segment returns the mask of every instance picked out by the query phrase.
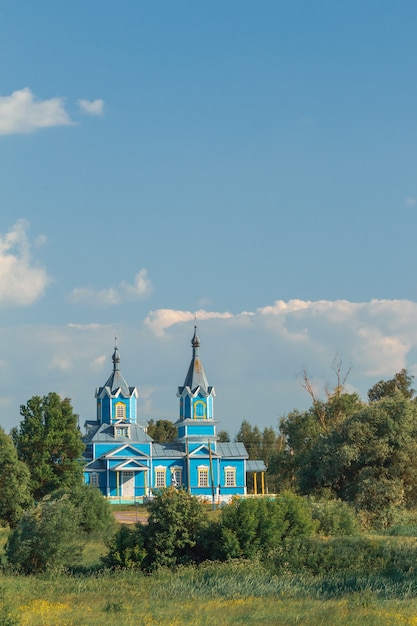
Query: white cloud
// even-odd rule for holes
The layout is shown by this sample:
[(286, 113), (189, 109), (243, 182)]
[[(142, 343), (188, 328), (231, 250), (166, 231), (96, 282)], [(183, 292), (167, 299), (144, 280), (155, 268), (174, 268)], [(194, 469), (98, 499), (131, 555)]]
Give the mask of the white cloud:
[(77, 102), (79, 107), (82, 112), (91, 115), (101, 116), (104, 111), (104, 102), (102, 99), (98, 99), (91, 101), (84, 99), (79, 99)]
[(412, 206), (416, 205), (417, 201), (417, 199), (414, 197), (413, 197), (410, 196), (405, 199), (405, 204), (408, 206)]
[(74, 288), (68, 299), (77, 304), (84, 304), (100, 306), (106, 306), (120, 304), (121, 300), (120, 295), (118, 290), (112, 288), (100, 290), (96, 290), (89, 288)]
[(130, 285), (123, 280), (118, 287), (112, 287), (100, 290), (96, 290), (89, 288), (74, 288), (68, 299), (77, 304), (83, 304), (101, 306), (111, 306), (120, 304), (128, 300), (136, 300), (146, 298), (152, 290), (152, 284), (147, 275), (147, 270), (143, 268), (136, 275), (133, 285)]
[[(319, 395), (324, 397), (324, 387), (336, 384), (332, 366), (336, 354), (351, 369), (346, 388), (366, 398), (367, 390), (380, 379), (390, 378), (403, 367), (417, 376), (417, 302), (393, 300), (374, 300), (366, 302), (293, 300), (288, 302), (280, 301), (255, 310), (235, 313), (209, 310), (196, 311), (201, 343), (201, 357), (209, 382), (216, 387), (216, 416), (220, 429), (226, 429), (233, 437), (244, 418), (261, 427), (277, 424), (279, 417), (296, 407), (301, 410), (309, 406), (310, 399), (301, 385), (300, 372), (306, 367)], [(3, 418), (7, 428), (19, 421), (19, 406), (33, 395), (44, 395), (53, 389), (71, 398), (76, 412), (80, 414), (80, 423), (95, 416), (94, 390), (105, 382), (111, 371), (116, 326), (121, 360), (121, 370), (129, 385), (138, 387), (139, 395), (139, 421), (163, 418), (175, 420), (178, 415), (177, 386), (183, 384), (192, 353), (190, 342), (193, 333), (194, 311), (167, 308), (150, 311), (139, 325), (136, 320), (130, 326), (123, 322), (124, 308), (120, 308), (120, 316), (110, 324), (70, 324), (60, 327), (43, 326), (0, 328), (2, 359), (6, 364), (1, 369), (11, 408)]]
[(23, 306), (31, 304), (43, 295), (50, 279), (45, 268), (39, 266), (32, 260), (30, 243), (27, 236), (28, 223), (20, 219), (5, 236), (0, 235), (0, 305), (12, 305)]
[(220, 318), (225, 319), (234, 317), (229, 313), (225, 313), (209, 312), (202, 310), (194, 312), (173, 310), (171, 309), (161, 309), (150, 312), (144, 322), (153, 332), (156, 336), (161, 337), (165, 335), (165, 330), (177, 324), (193, 320), (197, 317), (197, 321), (205, 320), (215, 318)]
[(121, 291), (127, 298), (132, 299), (139, 299), (147, 297), (153, 289), (151, 281), (147, 278), (147, 270), (143, 267), (136, 275), (134, 280), (134, 284), (130, 285), (123, 281), (120, 286), (121, 287)]
[(102, 325), (97, 323), (84, 324), (70, 323), (68, 325), (69, 328), (74, 328), (78, 330), (88, 330), (86, 331), (93, 330), (97, 330), (102, 328)]
[(101, 369), (105, 363), (108, 357), (108, 355), (101, 355), (92, 360), (92, 364), (97, 367)]
[(45, 100), (37, 100), (30, 89), (26, 87), (25, 89), (15, 91), (9, 96), (4, 96), (0, 97), (0, 135), (26, 133), (30, 133), (37, 129), (55, 126), (67, 125), (71, 125), (72, 121), (65, 110), (63, 98), (57, 97)]

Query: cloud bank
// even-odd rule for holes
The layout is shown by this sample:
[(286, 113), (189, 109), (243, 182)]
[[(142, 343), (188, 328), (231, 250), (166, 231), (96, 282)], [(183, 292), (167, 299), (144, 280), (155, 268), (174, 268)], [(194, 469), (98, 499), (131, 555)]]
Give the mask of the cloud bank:
[[(345, 372), (352, 366), (347, 382), (347, 391), (357, 391), (365, 400), (367, 390), (380, 379), (390, 378), (403, 367), (417, 377), (417, 302), (402, 300), (372, 300), (367, 302), (331, 301), (308, 301), (300, 300), (278, 301), (252, 311), (228, 312), (202, 309), (196, 312), (201, 344), (201, 356), (209, 382), (216, 387), (216, 417), (220, 427), (235, 435), (244, 419), (260, 427), (277, 426), (280, 417), (294, 408), (303, 409), (309, 407), (310, 399), (301, 385), (302, 370), (306, 367), (319, 395), (336, 383), (332, 365), (337, 354)], [(56, 391), (71, 398), (81, 423), (95, 416), (94, 389), (105, 382), (111, 372), (115, 327), (117, 331), (122, 371), (128, 383), (139, 387), (139, 421), (163, 418), (176, 420), (178, 416), (177, 386), (183, 384), (192, 353), (190, 342), (193, 334), (195, 311), (165, 308), (150, 311), (141, 321), (129, 324), (119, 318), (107, 326), (94, 321), (52, 327), (44, 325), (0, 329), (2, 360), (0, 367), (5, 384), (0, 403), (16, 409), (4, 413), (5, 428), (15, 425), (19, 419), (18, 407), (33, 395)], [(120, 299), (126, 293), (120, 285), (115, 291)], [(2, 240), (2, 255), (6, 243)]]
[(78, 99), (77, 103), (81, 111), (86, 114), (92, 115), (99, 116), (103, 115), (104, 109), (104, 101), (101, 99), (96, 99), (91, 101), (84, 99)]
[(64, 99), (59, 97), (43, 100), (36, 99), (34, 95), (30, 89), (27, 87), (23, 89), (15, 91), (9, 96), (0, 97), (0, 134), (4, 135), (26, 133), (31, 133), (37, 129), (55, 126), (69, 125), (73, 124), (64, 107)]
[[(27, 235), (28, 223), (23, 220), (19, 220), (6, 235), (0, 235), (0, 305), (7, 306), (26, 306), (31, 304), (43, 295), (50, 280), (46, 269), (36, 264), (32, 257), (31, 250), (31, 245)], [(41, 242), (40, 237), (37, 242)]]
[(147, 270), (143, 267), (136, 275), (133, 284), (129, 284), (124, 281), (121, 282), (118, 287), (111, 287), (101, 290), (97, 290), (90, 288), (75, 288), (69, 296), (69, 300), (76, 304), (100, 306), (111, 306), (120, 304), (127, 301), (132, 301), (146, 298), (153, 290), (152, 284), (147, 275)]

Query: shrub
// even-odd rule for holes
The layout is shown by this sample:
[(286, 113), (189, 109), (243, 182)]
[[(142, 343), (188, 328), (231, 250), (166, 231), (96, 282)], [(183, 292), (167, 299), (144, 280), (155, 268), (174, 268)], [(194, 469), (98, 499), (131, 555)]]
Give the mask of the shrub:
[(75, 506), (69, 500), (67, 496), (56, 500), (45, 498), (34, 508), (27, 511), (14, 530), (10, 533), (5, 550), (8, 562), (16, 569), (28, 574), (43, 572), (50, 568), (73, 566), (81, 557), (81, 546), (79, 534), (79, 514)]
[(153, 569), (160, 566), (170, 567), (195, 561), (198, 557), (195, 550), (199, 530), (207, 523), (204, 507), (200, 500), (184, 491), (171, 487), (160, 491), (150, 505), (149, 510), (148, 526), (144, 527), (144, 543), (146, 554), (144, 565), (147, 569)]
[(297, 537), (285, 539), (265, 556), (262, 563), (275, 574), (294, 574), (307, 573), (326, 576), (330, 574), (352, 574), (364, 576), (376, 574), (399, 579), (414, 571), (417, 554), (417, 548), (413, 546), (377, 541), (364, 537), (340, 537), (326, 540), (318, 537)]
[(318, 524), (317, 533), (328, 536), (341, 536), (354, 535), (358, 534), (359, 524), (354, 509), (346, 503), (340, 500), (330, 499), (320, 499), (310, 498), (309, 501), (311, 506), (313, 519), (317, 520)]
[(273, 548), (286, 537), (309, 535), (315, 530), (317, 524), (312, 517), (311, 509), (306, 499), (289, 492), (285, 492), (275, 499), (264, 498), (242, 499), (235, 500), (223, 509), (221, 519), (218, 528), (211, 531), (212, 537), (218, 534), (217, 547), (214, 552), (216, 558), (227, 559), (239, 557), (248, 558), (253, 558), (259, 551), (266, 552)]
[(146, 553), (144, 547), (144, 538), (143, 527), (139, 524), (132, 527), (124, 525), (120, 527), (111, 540), (108, 545), (109, 550), (106, 556), (102, 558), (103, 566), (115, 569), (119, 568), (128, 569), (137, 568), (141, 567)]
[(100, 539), (105, 542), (111, 538), (115, 530), (115, 520), (109, 502), (105, 499), (97, 488), (85, 484), (81, 484), (70, 488), (65, 488), (57, 490), (51, 494), (50, 499), (59, 499), (66, 496), (78, 511), (79, 523), (80, 531), (86, 535), (90, 539)]

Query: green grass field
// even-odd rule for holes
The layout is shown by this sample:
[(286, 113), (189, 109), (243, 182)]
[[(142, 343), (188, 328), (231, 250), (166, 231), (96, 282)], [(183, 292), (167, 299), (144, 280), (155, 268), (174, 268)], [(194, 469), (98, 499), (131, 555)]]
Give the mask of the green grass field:
[[(44, 575), (20, 576), (4, 570), (0, 575), (0, 626), (113, 625), (123, 626), (132, 625), (157, 626), (253, 624), (359, 626), (417, 625), (417, 566), (417, 539), (413, 537), (382, 536), (371, 538), (376, 551), (374, 563), (365, 573), (360, 567), (317, 574), (305, 572), (295, 574), (272, 566), (272, 562), (263, 564), (257, 561), (235, 561), (180, 568), (173, 572), (161, 570), (151, 575), (133, 571), (101, 571), (100, 556), (107, 550), (101, 542), (88, 543), (85, 547), (82, 566), (71, 572), (50, 572)], [(375, 569), (380, 547), (391, 555), (380, 572)], [(0, 546), (4, 545), (8, 532), (0, 531)], [(339, 550), (346, 550), (346, 545), (336, 540)], [(323, 549), (332, 541), (323, 540)]]
[(105, 547), (97, 543), (87, 545), (84, 556), (84, 567), (75, 574), (56, 573), (34, 576), (21, 576), (6, 574), (0, 575), (0, 626), (27, 625), (35, 626), (70, 625), (166, 625), (291, 624), (374, 625), (417, 624), (417, 576), (413, 573), (404, 577), (382, 575), (332, 574), (327, 576), (299, 575), (274, 575), (258, 562), (207, 563), (198, 567), (183, 567), (174, 572), (162, 571), (149, 575), (134, 571), (102, 572), (93, 569)]

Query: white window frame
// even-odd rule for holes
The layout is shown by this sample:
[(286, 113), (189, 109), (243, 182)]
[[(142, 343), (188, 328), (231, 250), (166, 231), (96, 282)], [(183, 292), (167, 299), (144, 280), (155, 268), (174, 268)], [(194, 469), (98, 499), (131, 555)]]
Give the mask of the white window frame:
[(236, 468), (232, 466), (229, 466), (224, 468), (224, 486), (227, 487), (236, 487)]
[(159, 466), (154, 468), (155, 474), (155, 488), (159, 489), (161, 488), (165, 488), (166, 486), (166, 467), (162, 466)]
[(198, 487), (209, 487), (209, 468), (206, 466), (200, 466), (197, 468), (198, 474)]

